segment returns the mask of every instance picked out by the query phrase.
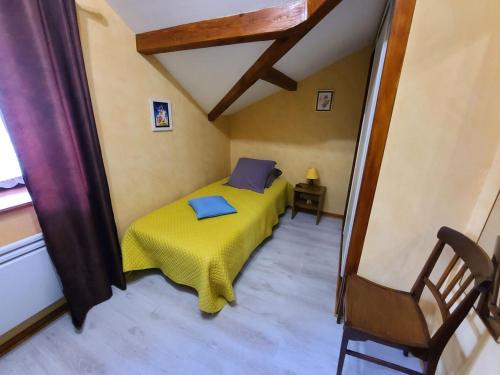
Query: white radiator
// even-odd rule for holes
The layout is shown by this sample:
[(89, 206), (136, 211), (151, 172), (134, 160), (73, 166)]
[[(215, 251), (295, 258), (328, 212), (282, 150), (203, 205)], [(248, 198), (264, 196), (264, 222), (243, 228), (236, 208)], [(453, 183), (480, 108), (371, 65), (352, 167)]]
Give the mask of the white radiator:
[(0, 248), (0, 336), (62, 298), (62, 289), (59, 278), (49, 256), (41, 233), (40, 233)]

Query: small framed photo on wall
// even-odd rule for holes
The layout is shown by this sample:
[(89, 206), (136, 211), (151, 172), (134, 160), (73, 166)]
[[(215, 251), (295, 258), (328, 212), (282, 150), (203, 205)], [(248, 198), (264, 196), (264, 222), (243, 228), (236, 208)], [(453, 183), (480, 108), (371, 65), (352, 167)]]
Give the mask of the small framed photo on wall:
[(316, 103), (316, 109), (314, 109), (318, 112), (324, 112), (331, 111), (335, 92), (334, 90), (318, 90), (317, 94)]
[(153, 131), (168, 131), (172, 130), (173, 126), (172, 119), (172, 112), (170, 102), (166, 100), (150, 99), (150, 105), (152, 128)]

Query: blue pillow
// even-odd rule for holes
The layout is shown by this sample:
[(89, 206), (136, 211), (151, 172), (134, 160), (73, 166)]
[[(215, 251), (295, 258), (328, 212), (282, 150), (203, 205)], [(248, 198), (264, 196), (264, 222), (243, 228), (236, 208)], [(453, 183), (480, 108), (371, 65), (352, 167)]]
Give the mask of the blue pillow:
[(210, 217), (214, 217), (229, 214), (236, 213), (237, 211), (234, 207), (229, 204), (222, 196), (207, 196), (205, 197), (195, 198), (188, 201), (189, 205), (193, 208), (196, 214), (198, 220)]

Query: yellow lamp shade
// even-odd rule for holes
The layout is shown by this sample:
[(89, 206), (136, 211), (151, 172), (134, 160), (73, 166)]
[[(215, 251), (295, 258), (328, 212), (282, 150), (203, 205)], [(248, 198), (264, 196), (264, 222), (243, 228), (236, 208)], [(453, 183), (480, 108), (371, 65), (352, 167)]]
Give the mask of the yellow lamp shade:
[(316, 168), (309, 168), (306, 175), (306, 179), (311, 180), (315, 180), (319, 179), (319, 174)]

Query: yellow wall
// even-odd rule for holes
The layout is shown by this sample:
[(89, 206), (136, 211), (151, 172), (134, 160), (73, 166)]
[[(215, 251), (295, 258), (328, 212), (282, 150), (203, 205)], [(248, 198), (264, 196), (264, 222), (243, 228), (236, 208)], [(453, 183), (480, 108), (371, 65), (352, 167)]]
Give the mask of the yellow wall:
[[(141, 56), (135, 49), (135, 35), (103, 0), (78, 0), (78, 18), (86, 67), (100, 142), (109, 183), (116, 221), (120, 234), (135, 219), (146, 213), (213, 181), (229, 174), (229, 142), (225, 125), (214, 126), (196, 104), (169, 75), (167, 71), (154, 59)], [(173, 116), (173, 132), (151, 132), (149, 102), (151, 97), (171, 100)]]
[[(496, 155), (491, 167), (485, 178), (484, 184), (468, 223), (466, 233), (475, 238), (482, 231), (484, 224), (488, 219), (494, 198), (497, 195), (500, 188), (500, 147), (497, 147)], [(492, 254), (492, 245), (485, 249)], [(496, 228), (500, 228), (500, 222), (498, 227)]]
[[(327, 186), (327, 196), (325, 204), (325, 211), (343, 215), (357, 134), (359, 127), (371, 49), (365, 48), (345, 58), (300, 82), (296, 92), (281, 91), (256, 103), (229, 117), (231, 141), (231, 163), (233, 168), (239, 157), (245, 156), (257, 158), (276, 160), (285, 177), (292, 183), (303, 182), (308, 167), (312, 166), (317, 167), (320, 174), (321, 184)], [(336, 89), (332, 112), (314, 112), (317, 89)]]
[[(500, 2), (493, 0), (472, 3), (465, 0), (418, 0), (392, 119), (359, 271), (361, 275), (394, 287), (408, 289), (416, 277), (436, 240), (436, 233), (440, 226), (447, 225), (476, 236), (485, 219), (485, 208), (492, 205), (498, 186), (494, 187), (494, 181), (499, 181), (500, 168), (494, 167), (495, 157), (500, 144), (500, 113), (498, 109), (500, 73), (500, 30), (497, 23), (500, 13)], [(442, 361), (447, 373), (474, 374), (488, 374), (500, 367), (500, 346), (496, 346), (480, 324), (474, 327), (472, 321), (467, 321), (447, 348)]]
[(40, 232), (40, 228), (38, 222), (35, 212), (32, 206), (28, 206), (1, 213), (0, 214), (0, 246), (2, 246), (22, 239)]

